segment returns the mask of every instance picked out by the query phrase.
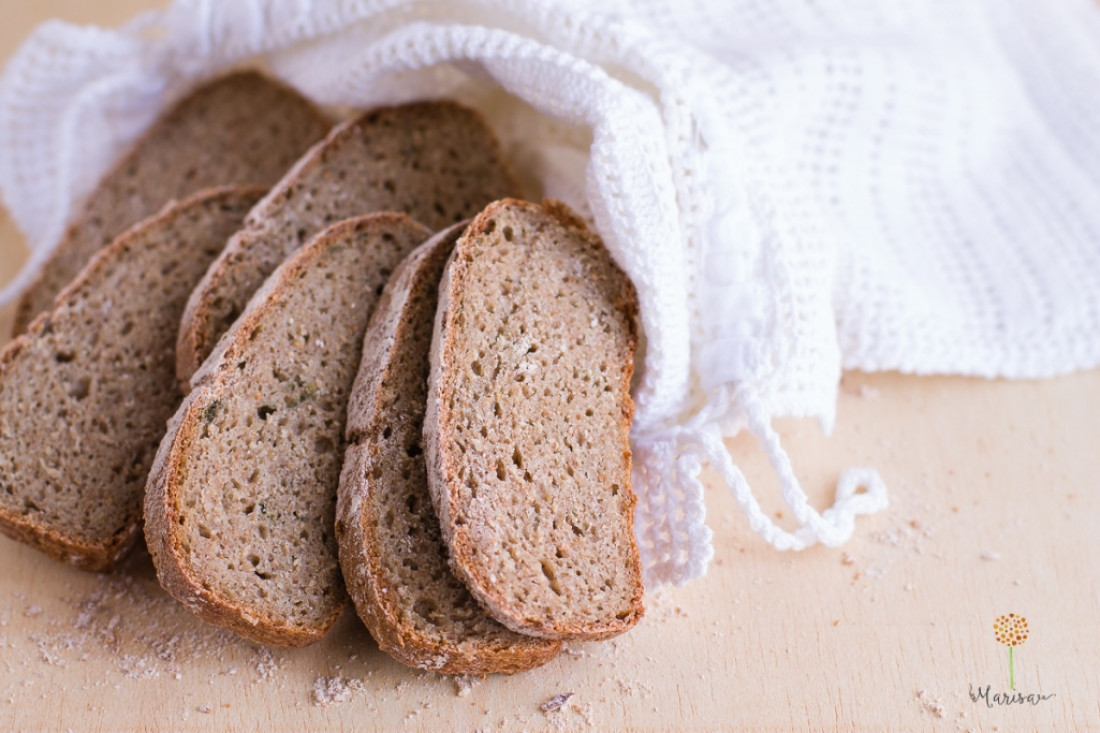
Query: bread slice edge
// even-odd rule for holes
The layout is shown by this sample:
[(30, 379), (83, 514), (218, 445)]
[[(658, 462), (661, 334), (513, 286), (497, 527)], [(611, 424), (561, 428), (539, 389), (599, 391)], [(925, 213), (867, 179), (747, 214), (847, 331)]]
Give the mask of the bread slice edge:
[[(449, 477), (457, 474), (441, 447), (442, 436), (448, 431), (441, 408), (449, 393), (449, 385), (443, 382), (444, 355), (453, 351), (453, 333), (448, 327), (452, 301), (461, 295), (460, 274), (465, 265), (461, 260), (461, 240), (447, 265), (440, 287), (431, 349), (427, 407), (424, 424), (424, 439), (430, 492), (440, 521), (444, 540), (450, 550), (452, 571), (462, 580), (485, 611), (502, 625), (518, 633), (543, 638), (563, 640), (602, 640), (621, 634), (633, 627), (644, 615), (641, 563), (636, 541), (631, 543), (630, 552), (637, 590), (630, 614), (626, 619), (611, 621), (600, 627), (549, 628), (524, 622), (499, 609), (490, 590), (491, 583), (465, 562), (470, 553), (465, 538), (455, 532), (455, 507), (449, 489)], [(470, 237), (482, 232), (499, 210), (510, 208), (524, 208), (548, 215), (591, 242), (604, 246), (581, 219), (564, 204), (550, 198), (541, 205), (514, 199), (503, 199), (492, 204), (475, 217), (462, 238)], [(631, 282), (631, 299), (622, 305), (628, 310), (631, 342), (636, 346), (638, 338), (638, 300)], [(634, 365), (631, 359), (623, 392), (623, 423), (628, 430), (633, 411), (629, 380)], [(626, 515), (630, 537), (634, 537), (634, 513), (637, 497), (627, 483), (629, 502)]]

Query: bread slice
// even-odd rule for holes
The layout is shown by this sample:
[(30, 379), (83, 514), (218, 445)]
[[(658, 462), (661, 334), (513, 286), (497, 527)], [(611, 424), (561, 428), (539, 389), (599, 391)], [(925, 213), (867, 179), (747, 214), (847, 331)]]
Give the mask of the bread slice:
[(629, 430), (634, 408), (629, 393), (636, 342), (637, 299), (632, 284), (612, 260), (601, 242), (565, 205), (551, 201), (541, 206), (507, 199), (491, 205), (476, 218), (456, 245), (441, 285), (432, 349), (425, 437), (429, 483), (454, 570), (489, 614), (516, 632), (553, 639), (603, 639), (630, 629), (643, 615), (641, 568), (633, 531), (635, 497), (630, 484)]
[(350, 396), (346, 431), (348, 444), (338, 496), (336, 529), (342, 573), (359, 615), (383, 650), (405, 665), (451, 674), (513, 673), (545, 664), (559, 652), (560, 642), (515, 634), (488, 617), (447, 565), (447, 552), (431, 502), (421, 442), (431, 342), (438, 287), (446, 261), (465, 224), (458, 224), (438, 234), (411, 254), (391, 277), (368, 327), (358, 376)]
[(334, 129), (327, 139), (313, 148), (250, 214), (247, 227), (235, 236), (192, 296), (181, 324), (178, 346), (178, 375), (184, 386), (260, 285), (277, 266), (321, 229), (345, 218), (381, 211), (402, 211), (435, 231), (470, 217), (494, 199), (515, 194), (516, 185), (505, 167), (496, 139), (478, 114), (454, 102), (430, 102), (372, 110)]
[(139, 534), (146, 477), (166, 422), (181, 401), (174, 374), (174, 332), (189, 292), (264, 191), (231, 187), (200, 194), (136, 226), (96, 255), (81, 274), (58, 298), (52, 311), (34, 320), (28, 332), (14, 340), (0, 354), (0, 530), (62, 561), (87, 570), (107, 570), (129, 550)]
[(204, 188), (229, 185), (272, 186), (313, 143), (323, 137), (332, 125), (315, 107), (292, 90), (254, 72), (242, 72), (220, 78), (196, 90), (164, 114), (100, 183), (36, 279), (20, 299), (13, 327), (15, 336), (23, 332), (33, 317), (51, 307), (54, 297), (76, 276), (93, 255), (130, 226), (156, 213), (171, 200), (182, 199)]
[(344, 453), (344, 427), (348, 393), (356, 376), (366, 325), (389, 276), (405, 256), (431, 234), (403, 214), (380, 214), (341, 222), (323, 232), (272, 274), (193, 380), (193, 390), (171, 421), (155, 460), (146, 493), (146, 537), (162, 586), (201, 618), (261, 643), (300, 646), (320, 639), (336, 620), (347, 598), (339, 570), (334, 525), (337, 486)]

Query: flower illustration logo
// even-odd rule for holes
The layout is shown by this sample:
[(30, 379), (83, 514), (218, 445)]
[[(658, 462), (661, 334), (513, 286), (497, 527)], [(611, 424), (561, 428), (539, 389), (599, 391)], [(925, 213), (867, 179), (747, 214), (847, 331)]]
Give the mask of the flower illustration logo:
[(1010, 688), (1015, 691), (1014, 678), (1014, 647), (1025, 642), (1028, 636), (1028, 624), (1026, 618), (1013, 613), (997, 617), (994, 622), (994, 632), (996, 641), (1007, 646), (1009, 651)]

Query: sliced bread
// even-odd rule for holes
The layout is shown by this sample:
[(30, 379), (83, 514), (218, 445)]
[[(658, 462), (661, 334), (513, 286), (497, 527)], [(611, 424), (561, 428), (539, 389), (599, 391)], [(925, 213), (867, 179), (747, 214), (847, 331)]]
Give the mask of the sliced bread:
[(253, 72), (240, 72), (216, 80), (196, 90), (165, 114), (99, 184), (36, 279), (18, 302), (13, 334), (23, 333), (33, 316), (50, 308), (55, 296), (75, 277), (94, 254), (130, 226), (156, 213), (168, 202), (213, 186), (244, 185), (271, 187), (312, 144), (324, 136), (332, 125), (315, 107), (292, 90)]
[(0, 530), (60, 560), (88, 570), (107, 570), (129, 550), (139, 534), (146, 478), (166, 422), (181, 401), (174, 370), (174, 330), (192, 288), (264, 191), (235, 188), (204, 192), (136, 226), (100, 252), (57, 299), (53, 310), (34, 320), (29, 330), (0, 352)]
[(477, 113), (451, 102), (430, 102), (373, 110), (334, 129), (325, 141), (317, 145), (294, 167), (249, 216), (247, 227), (235, 236), (192, 296), (181, 324), (178, 346), (178, 375), (186, 390), (188, 381), (244, 307), (255, 290), (280, 263), (322, 229), (343, 219), (380, 211), (402, 211), (435, 231), (470, 217), (494, 199), (515, 194), (516, 185), (504, 165), (500, 149), (491, 131)]
[(403, 214), (380, 214), (342, 222), (322, 232), (271, 275), (192, 382), (193, 390), (171, 421), (155, 460), (146, 492), (146, 537), (162, 586), (200, 617), (261, 643), (299, 646), (318, 640), (335, 623), (347, 600), (339, 570), (334, 526), (337, 487), (343, 458), (347, 398), (357, 372), (365, 327), (389, 276), (405, 256), (431, 234)]
[(343, 576), (358, 613), (383, 650), (405, 665), (451, 674), (512, 673), (545, 664), (560, 651), (560, 642), (515, 634), (486, 615), (462, 583), (450, 571), (437, 517), (432, 506), (421, 444), (431, 340), (439, 284), (448, 256), (466, 224), (457, 225), (439, 233), (409, 256), (391, 277), (365, 335), (362, 363), (349, 400), (346, 435), (348, 444), (338, 495), (336, 530)]
[(431, 354), (431, 369), (424, 431), (429, 484), (454, 571), (491, 616), (516, 632), (553, 639), (603, 639), (630, 629), (643, 614), (641, 568), (633, 531), (635, 496), (631, 488), (629, 430), (634, 408), (629, 393), (636, 343), (637, 298), (631, 282), (612, 260), (602, 243), (565, 205), (551, 201), (541, 206), (509, 199), (492, 204), (476, 218), (456, 245), (442, 281)]

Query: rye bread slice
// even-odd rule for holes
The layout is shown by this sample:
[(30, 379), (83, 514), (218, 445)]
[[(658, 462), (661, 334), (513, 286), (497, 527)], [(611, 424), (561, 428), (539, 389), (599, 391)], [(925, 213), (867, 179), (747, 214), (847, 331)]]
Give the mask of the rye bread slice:
[(637, 299), (632, 285), (594, 234), (563, 204), (550, 201), (541, 206), (507, 199), (491, 205), (475, 219), (456, 246), (442, 280), (432, 350), (425, 433), (429, 485), (454, 570), (489, 614), (516, 632), (554, 639), (603, 639), (630, 629), (643, 615), (641, 567), (632, 527), (636, 498), (631, 488), (629, 431), (634, 408), (629, 392), (636, 342)]
[(487, 616), (447, 565), (447, 552), (431, 501), (421, 443), (432, 332), (440, 278), (455, 242), (465, 229), (465, 222), (438, 234), (411, 254), (392, 276), (373, 315), (364, 340), (363, 359), (349, 401), (346, 433), (348, 444), (338, 496), (336, 529), (342, 573), (355, 607), (382, 650), (405, 665), (450, 674), (514, 673), (544, 664), (559, 652), (560, 642), (515, 634)]
[(162, 585), (199, 617), (261, 643), (298, 646), (319, 640), (340, 615), (347, 598), (339, 570), (334, 525), (337, 486), (344, 453), (344, 433), (347, 398), (357, 372), (365, 327), (389, 276), (404, 257), (431, 234), (403, 214), (380, 214), (342, 222), (322, 232), (269, 278), (193, 380), (193, 390), (172, 420), (156, 457), (146, 492), (146, 538)]
[(220, 78), (197, 89), (164, 114), (100, 183), (36, 279), (20, 299), (13, 327), (14, 335), (21, 334), (34, 316), (50, 308), (55, 296), (76, 276), (93, 255), (130, 226), (155, 214), (170, 201), (184, 198), (203, 189), (217, 186), (240, 185), (271, 187), (310, 146), (325, 135), (332, 125), (315, 107), (291, 89), (253, 72), (241, 72)]
[(107, 570), (127, 553), (139, 534), (146, 478), (166, 422), (181, 402), (174, 371), (174, 333), (189, 293), (264, 190), (233, 188), (204, 192), (134, 227), (100, 252), (57, 299), (53, 310), (35, 319), (29, 330), (0, 352), (0, 530), (65, 562), (87, 570)]
[(372, 110), (337, 127), (288, 173), (248, 217), (247, 226), (233, 238), (191, 298), (181, 324), (178, 345), (178, 376), (186, 392), (189, 379), (239, 314), (253, 293), (279, 264), (323, 228), (346, 218), (382, 211), (404, 212), (435, 231), (470, 217), (494, 199), (516, 194), (516, 185), (505, 166), (496, 138), (477, 113), (452, 102), (428, 102)]

